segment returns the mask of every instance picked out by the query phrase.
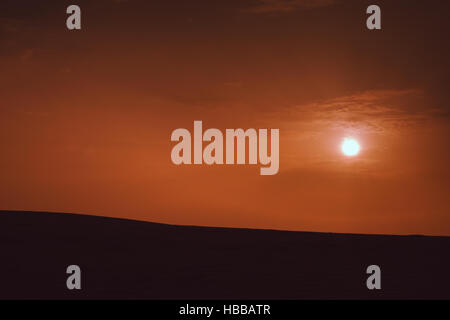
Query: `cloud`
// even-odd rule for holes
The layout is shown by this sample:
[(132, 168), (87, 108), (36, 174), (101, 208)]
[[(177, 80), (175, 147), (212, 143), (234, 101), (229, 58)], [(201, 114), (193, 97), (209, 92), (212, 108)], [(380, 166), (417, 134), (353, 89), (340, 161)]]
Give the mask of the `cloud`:
[(291, 12), (299, 9), (306, 8), (312, 8), (328, 6), (334, 4), (337, 0), (259, 0), (260, 3), (255, 7), (250, 10), (251, 12), (260, 13), (286, 12)]
[(440, 109), (427, 105), (426, 100), (426, 96), (422, 90), (414, 89), (406, 89), (404, 90), (372, 90), (322, 101), (318, 101), (313, 103), (292, 107), (279, 112), (279, 117), (288, 121), (300, 122), (312, 127), (321, 128), (347, 129), (361, 131), (376, 133), (380, 133), (403, 128), (416, 126), (425, 123), (441, 116), (442, 113)]
[[(343, 137), (349, 136), (357, 138), (364, 145), (364, 152), (357, 158), (358, 162), (347, 169), (359, 172), (367, 172), (375, 168), (380, 161), (386, 158), (385, 149), (411, 136), (420, 136), (424, 132), (441, 127), (442, 110), (429, 103), (428, 97), (424, 91), (419, 89), (393, 89), (391, 90), (371, 90), (329, 99), (320, 100), (309, 103), (283, 108), (266, 114), (267, 127), (272, 127), (275, 123), (283, 134), (284, 154), (283, 152), (284, 168), (303, 166), (323, 168), (334, 168), (333, 170), (346, 170), (345, 164), (336, 152), (337, 148)], [(408, 143), (401, 143), (402, 147)]]

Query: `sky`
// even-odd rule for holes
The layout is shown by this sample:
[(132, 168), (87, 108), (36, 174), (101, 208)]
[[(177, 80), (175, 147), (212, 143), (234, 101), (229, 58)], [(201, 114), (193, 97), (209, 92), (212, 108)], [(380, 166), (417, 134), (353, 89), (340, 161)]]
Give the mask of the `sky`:
[[(450, 235), (450, 149), (449, 41), (450, 21), (445, 13), (450, 9), (450, 3), (435, 0), (427, 1), (297, 0), (186, 1), (98, 0), (94, 1), (4, 0), (0, 4), (0, 178), (0, 209), (71, 212), (176, 224), (333, 232)], [(179, 127), (193, 131), (193, 120), (202, 120), (205, 128), (276, 128), (280, 130), (280, 169), (277, 175), (260, 176), (259, 165), (174, 165), (171, 160), (171, 132)], [(80, 5), (82, 15), (82, 30), (70, 31), (66, 28), (66, 7), (72, 4)], [(382, 30), (366, 29), (366, 8), (375, 2), (381, 9)], [(350, 158), (343, 155), (339, 147), (344, 137), (353, 137), (361, 144), (360, 154)]]

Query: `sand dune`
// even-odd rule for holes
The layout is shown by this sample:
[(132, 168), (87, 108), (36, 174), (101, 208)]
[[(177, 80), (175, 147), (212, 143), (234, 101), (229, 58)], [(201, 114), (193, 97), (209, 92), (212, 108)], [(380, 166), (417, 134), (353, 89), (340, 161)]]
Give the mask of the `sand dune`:
[[(1, 274), (0, 298), (7, 299), (187, 299), (413, 299), (450, 298), (450, 237), (359, 235), (177, 226), (118, 219), (69, 214), (0, 211), (0, 230)], [(82, 268), (82, 291), (69, 291), (66, 287), (66, 267), (73, 263)], [(380, 265), (382, 272), (382, 290), (369, 291), (366, 287), (366, 267), (372, 264)]]

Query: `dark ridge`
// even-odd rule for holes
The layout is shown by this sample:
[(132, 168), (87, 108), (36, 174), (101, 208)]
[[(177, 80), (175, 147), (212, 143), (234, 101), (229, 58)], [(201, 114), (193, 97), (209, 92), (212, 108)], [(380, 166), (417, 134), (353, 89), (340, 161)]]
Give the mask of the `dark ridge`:
[[(450, 299), (450, 278), (449, 237), (342, 234), (267, 230), (180, 226), (103, 217), (61, 213), (0, 211), (0, 251), (2, 257), (0, 267), (0, 298), (7, 299)], [(73, 264), (80, 265), (82, 272), (82, 290), (67, 290), (66, 285), (66, 267)], [(373, 264), (380, 265), (382, 275), (381, 290), (368, 290), (366, 286), (366, 268)]]

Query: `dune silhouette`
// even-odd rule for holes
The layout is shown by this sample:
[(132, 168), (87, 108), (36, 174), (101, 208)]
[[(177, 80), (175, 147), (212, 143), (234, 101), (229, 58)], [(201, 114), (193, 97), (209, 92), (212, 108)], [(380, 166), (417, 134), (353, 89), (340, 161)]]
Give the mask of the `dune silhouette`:
[[(449, 237), (367, 235), (300, 232), (223, 228), (179, 226), (85, 215), (36, 212), (0, 211), (0, 231), (1, 273), (0, 298), (5, 299), (450, 299), (450, 278)], [(66, 286), (66, 267), (73, 264), (80, 265), (82, 272), (82, 290), (68, 290)], [(382, 290), (368, 290), (366, 286), (366, 267), (373, 264), (380, 265), (382, 274)]]

